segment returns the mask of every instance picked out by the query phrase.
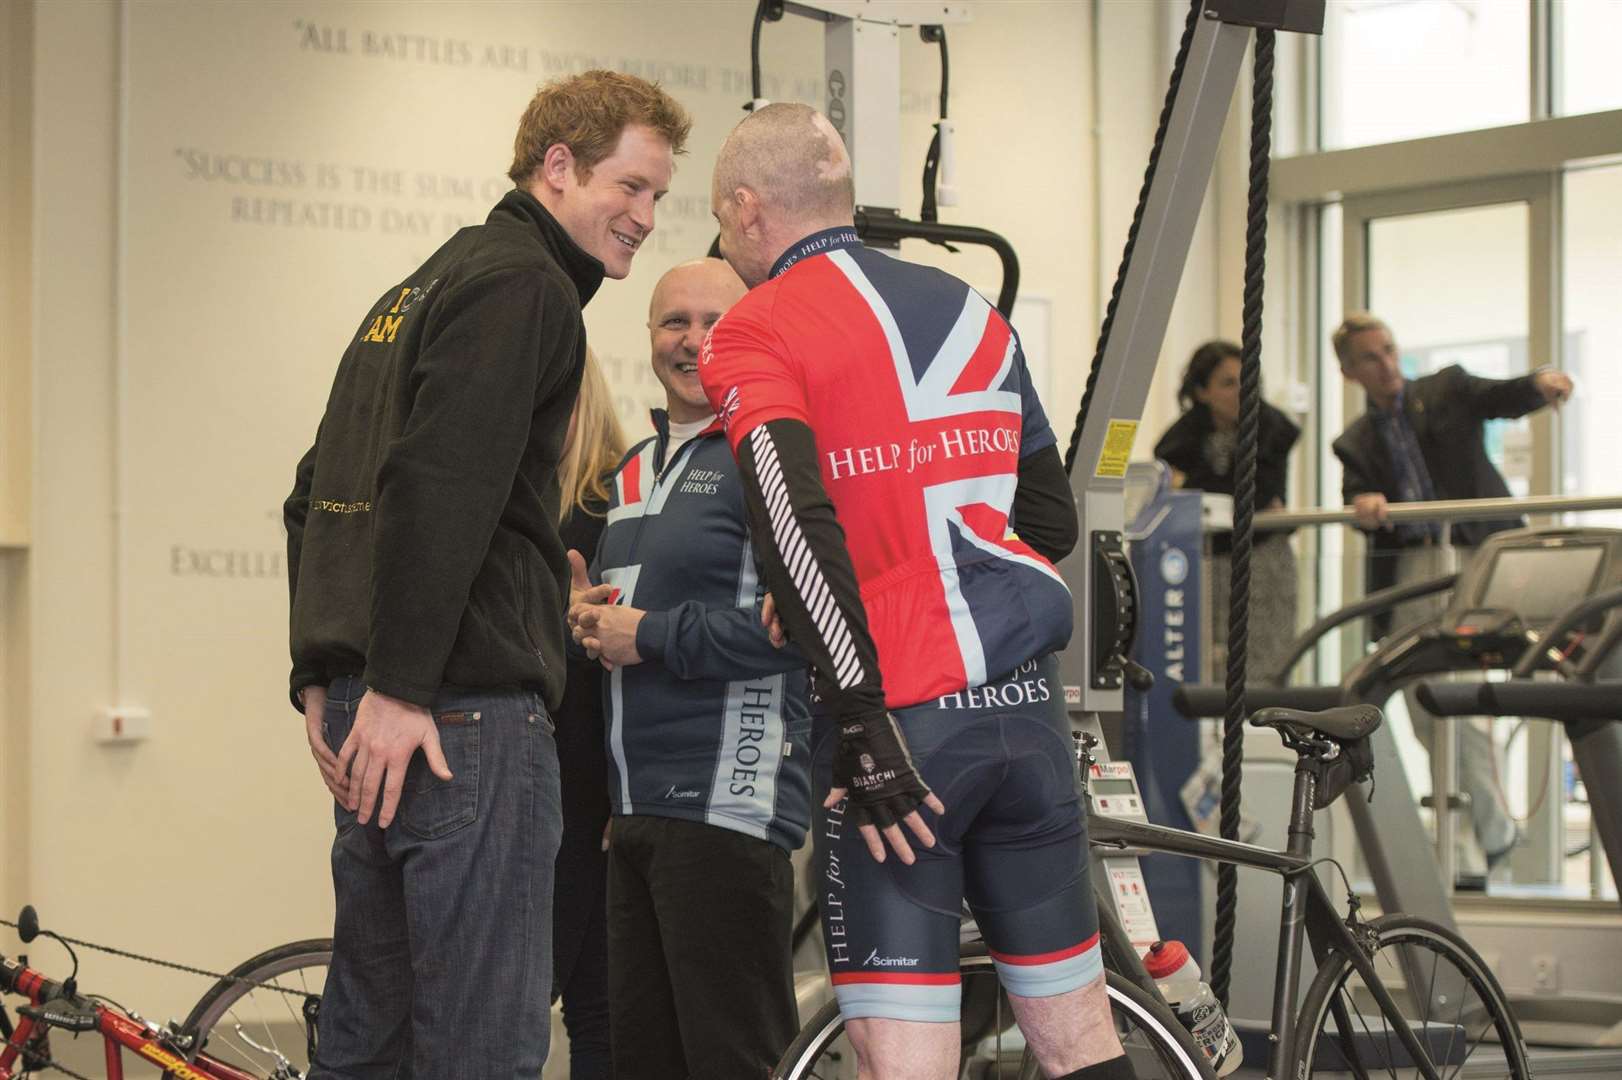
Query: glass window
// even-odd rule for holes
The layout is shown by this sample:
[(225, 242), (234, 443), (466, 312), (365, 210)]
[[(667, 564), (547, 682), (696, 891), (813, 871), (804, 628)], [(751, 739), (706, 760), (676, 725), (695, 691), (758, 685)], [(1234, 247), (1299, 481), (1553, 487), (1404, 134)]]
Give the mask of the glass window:
[[(1528, 370), (1528, 206), (1522, 202), (1377, 219), (1368, 224), (1369, 308), (1392, 328), (1404, 374), (1413, 379), (1456, 363), (1475, 375), (1504, 379)], [(1504, 475), (1512, 493), (1525, 496), (1530, 490), (1532, 445), (1529, 423), (1523, 420), (1488, 422), (1485, 440), (1489, 456)]]
[[(1562, 412), (1562, 488), (1565, 493), (1591, 495), (1622, 493), (1622, 426), (1616, 419), (1622, 412), (1622, 368), (1616, 361), (1622, 354), (1622, 311), (1617, 304), (1618, 282), (1622, 280), (1622, 165), (1569, 172), (1564, 181), (1564, 367), (1575, 381), (1574, 395)], [(1622, 526), (1622, 511), (1583, 514), (1582, 524)]]
[(1622, 108), (1622, 81), (1616, 77), (1616, 48), (1622, 37), (1622, 3), (1617, 0), (1556, 0), (1552, 10), (1557, 45), (1558, 111), (1564, 115)]
[[(1368, 145), (1528, 121), (1530, 94), (1529, 0), (1329, 0), (1323, 39), (1322, 134), (1325, 149)], [(1615, 45), (1614, 36), (1596, 44)]]

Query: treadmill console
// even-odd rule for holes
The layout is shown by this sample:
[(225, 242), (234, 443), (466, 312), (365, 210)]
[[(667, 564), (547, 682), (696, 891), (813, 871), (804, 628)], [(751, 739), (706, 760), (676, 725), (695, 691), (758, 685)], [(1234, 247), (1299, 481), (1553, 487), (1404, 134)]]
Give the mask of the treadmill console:
[(1489, 607), (1469, 609), (1459, 612), (1450, 611), (1439, 626), (1438, 633), (1449, 640), (1459, 652), (1491, 666), (1502, 666), (1513, 663), (1527, 641), (1527, 627), (1515, 612), (1506, 608)]
[[(1438, 632), (1461, 651), (1491, 663), (1513, 662), (1524, 647), (1528, 634), (1544, 631), (1561, 614), (1590, 594), (1622, 583), (1622, 529), (1556, 527), (1514, 530), (1493, 534), (1480, 547), (1460, 575), (1451, 604), (1438, 623)], [(1595, 631), (1608, 616), (1598, 616), (1586, 630)]]

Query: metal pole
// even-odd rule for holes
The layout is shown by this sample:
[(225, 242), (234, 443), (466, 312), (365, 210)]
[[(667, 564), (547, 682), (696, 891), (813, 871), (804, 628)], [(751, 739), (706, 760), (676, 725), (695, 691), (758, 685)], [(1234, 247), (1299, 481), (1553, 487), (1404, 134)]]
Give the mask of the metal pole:
[(1434, 824), (1434, 838), (1437, 867), (1445, 891), (1451, 892), (1456, 886), (1458, 871), (1455, 843), (1458, 826), (1455, 801), (1459, 786), (1456, 721), (1454, 717), (1434, 717), (1433, 743), (1430, 749)]
[[(1622, 495), (1597, 496), (1537, 496), (1464, 500), (1440, 500), (1425, 502), (1393, 503), (1387, 508), (1390, 522), (1487, 520), (1513, 516), (1622, 509)], [(1265, 511), (1256, 515), (1255, 526), (1258, 530), (1290, 528), (1310, 525), (1355, 524), (1357, 519), (1350, 507), (1296, 510)]]
[(1070, 703), (1088, 712), (1119, 713), (1123, 708), (1122, 681), (1094, 639), (1114, 627), (1095, 625), (1094, 596), (1108, 581), (1095, 581), (1096, 539), (1106, 541), (1124, 529), (1124, 475), (1147, 397), (1226, 119), (1251, 37), (1249, 28), (1202, 17), (1193, 23), (1182, 79), (1171, 102), (1162, 146), (1163, 162), (1149, 186), (1132, 258), (1123, 266), (1121, 291), (1102, 356), (1085, 420), (1075, 435), (1076, 451), (1070, 476), (1082, 524), (1082, 540), (1059, 568), (1073, 595), (1075, 633), (1060, 659), (1063, 684), (1079, 689), (1080, 701)]

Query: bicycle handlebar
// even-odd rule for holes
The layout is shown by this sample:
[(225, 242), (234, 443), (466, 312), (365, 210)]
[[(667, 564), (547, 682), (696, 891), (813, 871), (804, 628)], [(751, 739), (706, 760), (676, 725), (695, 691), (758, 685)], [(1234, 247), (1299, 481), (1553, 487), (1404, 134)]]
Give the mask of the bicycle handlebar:
[(40, 974), (5, 955), (0, 953), (0, 993), (9, 993), (28, 998), (35, 1003), (48, 1000), (62, 995), (65, 988), (63, 984), (47, 979)]

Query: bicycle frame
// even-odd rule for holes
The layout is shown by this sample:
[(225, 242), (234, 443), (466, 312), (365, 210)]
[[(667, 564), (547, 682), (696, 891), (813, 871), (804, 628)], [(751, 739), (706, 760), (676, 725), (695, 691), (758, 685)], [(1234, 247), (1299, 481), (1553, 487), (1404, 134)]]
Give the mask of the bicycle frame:
[[(1287, 850), (1282, 851), (1163, 826), (1101, 816), (1089, 819), (1089, 837), (1093, 845), (1118, 847), (1125, 853), (1166, 853), (1280, 873), (1284, 880), (1267, 1076), (1284, 1080), (1297, 1035), (1296, 1010), (1300, 990), (1301, 954), (1304, 936), (1320, 961), (1333, 950), (1344, 954), (1364, 981), (1379, 1008), (1426, 1079), (1439, 1080), (1438, 1071), (1349, 927), (1338, 917), (1326, 891), (1311, 870), (1313, 803), (1317, 781), (1313, 763), (1304, 756), (1297, 765)], [(1152, 994), (1159, 995), (1106, 898), (1099, 898), (1100, 939), (1119, 970)], [(1336, 1020), (1343, 1035), (1352, 1029), (1342, 1007), (1335, 1006)]]
[[(103, 1037), (105, 1067), (108, 1080), (124, 1080), (122, 1052), (126, 1049), (147, 1061), (157, 1065), (179, 1080), (257, 1080), (251, 1075), (203, 1054), (195, 1061), (188, 1062), (164, 1043), (162, 1030), (151, 1025), (125, 1016), (97, 1002), (91, 1002), (96, 1021), (95, 1031)], [(46, 979), (37, 972), (0, 955), (0, 992), (8, 992), (27, 998), (35, 1008), (62, 996), (63, 986)], [(10, 1080), (17, 1075), (15, 1067), (29, 1041), (36, 1033), (57, 1026), (20, 1014), (14, 1033), (0, 1050), (0, 1080)]]

